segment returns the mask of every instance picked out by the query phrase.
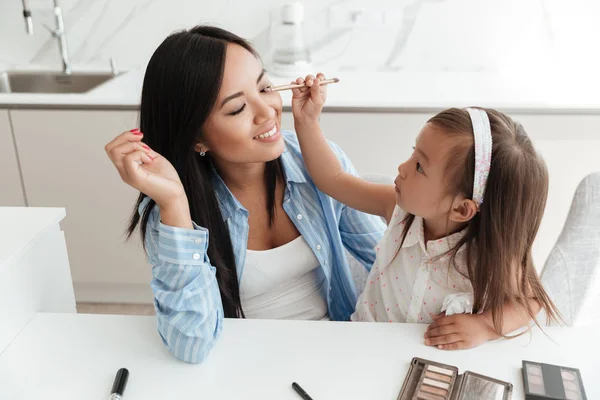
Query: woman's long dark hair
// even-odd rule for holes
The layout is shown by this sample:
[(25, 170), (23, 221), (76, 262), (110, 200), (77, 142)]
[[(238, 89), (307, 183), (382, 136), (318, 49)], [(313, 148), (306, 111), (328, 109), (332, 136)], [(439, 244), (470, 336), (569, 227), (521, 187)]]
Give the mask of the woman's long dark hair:
[[(169, 35), (155, 51), (148, 64), (143, 83), (140, 118), (140, 129), (144, 134), (145, 143), (172, 163), (180, 178), (188, 199), (192, 220), (209, 231), (208, 257), (216, 269), (216, 276), (222, 301), (225, 317), (243, 317), (234, 254), (228, 229), (223, 219), (213, 183), (213, 170), (210, 159), (210, 153), (203, 157), (196, 153), (195, 146), (203, 134), (203, 127), (214, 106), (222, 83), (227, 45), (231, 43), (241, 46), (258, 58), (257, 53), (248, 42), (234, 34), (219, 28), (207, 26), (199, 26), (192, 29)], [(283, 178), (283, 169), (279, 158), (266, 164), (265, 175), (268, 194), (267, 207), (272, 223), (274, 219), (275, 191), (278, 179)], [(139, 225), (143, 243), (145, 243), (147, 223), (155, 202), (151, 200), (139, 218), (138, 208), (145, 195), (140, 194), (130, 220), (127, 232), (129, 238)]]

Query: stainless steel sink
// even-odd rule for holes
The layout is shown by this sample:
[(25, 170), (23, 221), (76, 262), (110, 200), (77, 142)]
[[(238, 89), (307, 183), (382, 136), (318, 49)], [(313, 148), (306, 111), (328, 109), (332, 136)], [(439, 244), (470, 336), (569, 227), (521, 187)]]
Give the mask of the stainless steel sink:
[(0, 74), (0, 93), (84, 93), (110, 80), (116, 76), (111, 73), (89, 73), (79, 72), (68, 75), (60, 72), (38, 71), (7, 71)]

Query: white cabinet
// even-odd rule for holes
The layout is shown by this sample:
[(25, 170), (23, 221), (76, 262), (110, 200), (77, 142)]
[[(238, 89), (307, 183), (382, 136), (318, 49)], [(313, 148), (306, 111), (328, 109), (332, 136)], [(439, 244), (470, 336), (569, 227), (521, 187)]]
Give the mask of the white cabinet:
[[(572, 197), (579, 182), (589, 173), (600, 170), (600, 115), (509, 114), (521, 123), (546, 161), (549, 170), (550, 180), (549, 195), (543, 221), (533, 251), (536, 268), (541, 269), (561, 230), (570, 207)], [(324, 134), (339, 145), (348, 155), (360, 174), (385, 174), (395, 176), (397, 172), (397, 166), (411, 154), (416, 136), (425, 123), (434, 114), (420, 113), (351, 113), (331, 112), (322, 114), (321, 123)], [(293, 120), (290, 112), (285, 112), (283, 118), (283, 127), (293, 128)]]
[(151, 274), (137, 235), (127, 242), (124, 233), (138, 193), (122, 182), (116, 170), (104, 152), (104, 145), (118, 134), (136, 125), (137, 111), (32, 110), (12, 110), (11, 114), (16, 140), (19, 150), (25, 189), (30, 206), (49, 207), (66, 207), (67, 215), (62, 225), (66, 237), (77, 301), (151, 302), (152, 298), (149, 286)]
[(13, 139), (13, 135), (10, 122), (9, 110), (0, 109), (0, 206), (25, 206), (25, 200), (21, 181), (18, 160)]

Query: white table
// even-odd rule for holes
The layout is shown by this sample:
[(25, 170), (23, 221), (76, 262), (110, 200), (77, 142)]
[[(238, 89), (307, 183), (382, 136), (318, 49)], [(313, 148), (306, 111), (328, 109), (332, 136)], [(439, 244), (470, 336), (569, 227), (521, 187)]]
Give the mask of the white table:
[(37, 313), (0, 357), (0, 398), (13, 400), (32, 399), (58, 400), (69, 399), (106, 399), (117, 370), (123, 366), (129, 369), (130, 377), (124, 400), (177, 399), (253, 399), (300, 400), (290, 387), (293, 381), (299, 382), (315, 400), (350, 399), (376, 399), (395, 400), (403, 381), (411, 358), (417, 356), (455, 365), (463, 372), (469, 370), (512, 382), (515, 389), (513, 399), (524, 399), (520, 371), (522, 359), (553, 363), (580, 368), (589, 400), (600, 399), (600, 386), (596, 385), (595, 372), (600, 371), (599, 348), (600, 328), (583, 330), (554, 328), (547, 330), (555, 343), (536, 330), (530, 343), (528, 336), (508, 341), (496, 341), (473, 350), (454, 352), (447, 352), (425, 347), (421, 338), (426, 326), (407, 324), (226, 320), (222, 337), (204, 364), (192, 365), (178, 361), (164, 348), (156, 331), (154, 317), (86, 315)]

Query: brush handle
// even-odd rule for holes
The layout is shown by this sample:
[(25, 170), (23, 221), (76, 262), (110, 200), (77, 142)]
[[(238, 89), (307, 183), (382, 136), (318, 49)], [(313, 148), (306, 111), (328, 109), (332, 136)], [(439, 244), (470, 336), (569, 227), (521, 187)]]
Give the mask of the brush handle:
[[(307, 86), (304, 84), (286, 84), (288, 85), (283, 85), (271, 87), (269, 91), (276, 91), (289, 90), (299, 88), (303, 88)], [(333, 78), (331, 79), (327, 79), (320, 82), (320, 86), (339, 82), (339, 78)]]

